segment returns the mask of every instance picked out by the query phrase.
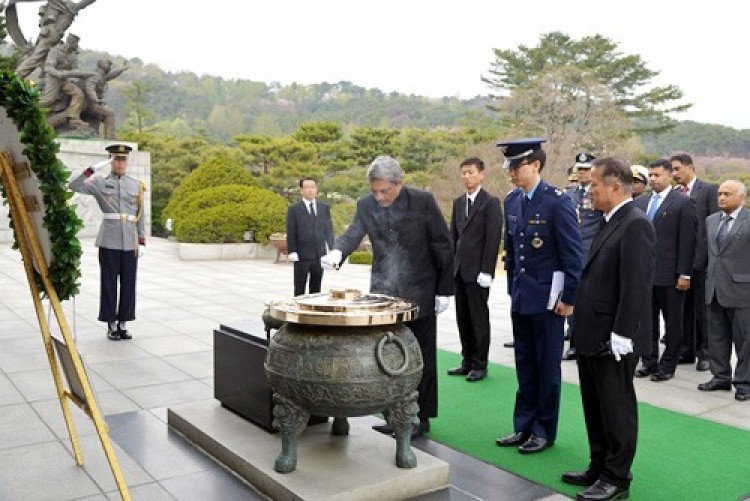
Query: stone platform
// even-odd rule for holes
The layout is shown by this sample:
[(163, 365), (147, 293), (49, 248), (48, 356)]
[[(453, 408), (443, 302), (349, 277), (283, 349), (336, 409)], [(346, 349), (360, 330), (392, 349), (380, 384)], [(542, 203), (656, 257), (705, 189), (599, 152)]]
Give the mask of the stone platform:
[(351, 426), (349, 437), (331, 436), (330, 425), (319, 425), (307, 428), (299, 438), (297, 470), (288, 474), (279, 474), (273, 470), (274, 462), (281, 449), (280, 435), (268, 433), (221, 406), (217, 401), (211, 400), (170, 407), (168, 411), (168, 425), (272, 499), (277, 500), (362, 500), (405, 499), (448, 487), (450, 470), (448, 463), (414, 448), (419, 466), (412, 469), (401, 469), (395, 466), (396, 441), (370, 429), (370, 425), (355, 418), (349, 420)]

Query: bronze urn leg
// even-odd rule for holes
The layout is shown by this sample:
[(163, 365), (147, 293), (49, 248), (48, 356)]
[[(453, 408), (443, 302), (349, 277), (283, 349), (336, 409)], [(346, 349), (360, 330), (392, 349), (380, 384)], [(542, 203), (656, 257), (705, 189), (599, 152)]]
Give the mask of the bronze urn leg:
[(413, 423), (417, 418), (419, 407), (417, 403), (418, 392), (414, 391), (402, 399), (397, 401), (389, 408), (383, 411), (386, 420), (394, 431), (397, 446), (396, 455), (396, 465), (400, 468), (413, 468), (417, 466), (417, 460), (415, 455), (411, 448), (411, 435)]
[(306, 427), (310, 414), (307, 410), (290, 400), (275, 392), (273, 398), (275, 403), (273, 411), (274, 418), (273, 426), (280, 431), (282, 440), (282, 450), (275, 462), (274, 468), (277, 473), (288, 473), (292, 472), (296, 469), (297, 459), (297, 441), (299, 436)]

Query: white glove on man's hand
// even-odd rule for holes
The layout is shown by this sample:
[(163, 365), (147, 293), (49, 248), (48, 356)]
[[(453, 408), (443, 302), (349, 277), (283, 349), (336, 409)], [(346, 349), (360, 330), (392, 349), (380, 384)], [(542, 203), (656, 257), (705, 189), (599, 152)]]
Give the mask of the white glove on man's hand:
[(331, 270), (336, 269), (340, 266), (342, 259), (342, 253), (339, 249), (334, 249), (320, 259), (321, 265), (324, 270)]
[(288, 254), (288, 260), (292, 262), (298, 262), (299, 260), (299, 256), (297, 252), (293, 252)]
[(447, 310), (450, 300), (449, 296), (441, 296), (437, 295), (435, 299), (435, 314), (439, 314)]
[(490, 274), (486, 273), (479, 273), (479, 274), (476, 281), (477, 281), (478, 285), (483, 288), (488, 288), (491, 286), (492, 278)]
[(614, 333), (611, 333), (610, 345), (612, 353), (616, 361), (620, 361), (622, 356), (626, 355), (633, 352), (633, 346), (632, 339), (626, 337), (620, 336)]
[(144, 257), (146, 252), (146, 246), (144, 245), (139, 245), (138, 248), (137, 257), (140, 258)]
[(94, 172), (96, 172), (102, 168), (108, 165), (112, 162), (112, 158), (111, 158), (104, 160), (90, 166), (89, 168)]

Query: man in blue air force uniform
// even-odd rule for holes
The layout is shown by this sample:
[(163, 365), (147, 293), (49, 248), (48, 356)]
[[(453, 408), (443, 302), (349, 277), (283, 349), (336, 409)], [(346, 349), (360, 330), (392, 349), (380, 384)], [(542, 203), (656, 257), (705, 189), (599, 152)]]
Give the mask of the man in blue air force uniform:
[[(505, 263), (508, 276), (508, 291), (512, 299), (511, 312), (518, 388), (513, 416), (514, 433), (497, 439), (497, 446), (519, 446), (519, 452), (525, 454), (541, 452), (551, 446), (556, 438), (561, 388), (561, 364), (565, 317), (572, 314), (576, 291), (582, 270), (583, 255), (581, 238), (574, 204), (570, 196), (543, 181), (540, 174), (547, 158), (541, 146), (545, 139), (523, 139), (516, 141), (498, 143), (506, 158), (504, 166), (517, 188), (507, 195), (504, 204), (506, 218), (505, 247)], [(562, 287), (559, 294), (551, 294), (554, 272), (562, 276)]]

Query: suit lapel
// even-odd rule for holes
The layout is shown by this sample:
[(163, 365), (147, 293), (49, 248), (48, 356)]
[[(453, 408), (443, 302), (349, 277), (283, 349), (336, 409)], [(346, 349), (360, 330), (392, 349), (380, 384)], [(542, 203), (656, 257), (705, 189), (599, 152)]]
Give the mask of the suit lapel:
[(596, 235), (590, 249), (584, 266), (587, 267), (589, 263), (598, 252), (606, 241), (620, 225), (621, 221), (629, 211), (635, 207), (631, 207), (632, 202), (625, 205), (618, 210), (610, 220)]
[[(468, 217), (465, 224), (468, 225), (474, 216), (481, 207), (486, 201), (487, 197), (486, 191), (484, 189), (480, 189), (480, 191), (478, 192), (474, 202), (471, 211), (468, 212)], [(468, 203), (468, 197), (464, 196), (464, 210), (466, 210), (466, 206)]]
[(713, 215), (708, 218), (706, 226), (706, 232), (708, 240), (708, 247), (711, 254), (718, 255), (717, 235), (721, 212), (715, 213), (717, 217)]
[(727, 236), (718, 252), (720, 253), (726, 249), (730, 243), (734, 238), (734, 236), (738, 234), (742, 228), (742, 226), (746, 223), (748, 211), (744, 209), (739, 213), (736, 221), (732, 224), (732, 228), (728, 232)]
[(702, 183), (700, 179), (696, 179), (692, 189), (689, 196), (694, 200), (698, 199), (699, 194), (703, 187)]
[(655, 215), (653, 222), (655, 227), (663, 218), (665, 218), (668, 210), (674, 201), (676, 196), (676, 192), (673, 188), (668, 194), (664, 200), (664, 201), (659, 207)]

